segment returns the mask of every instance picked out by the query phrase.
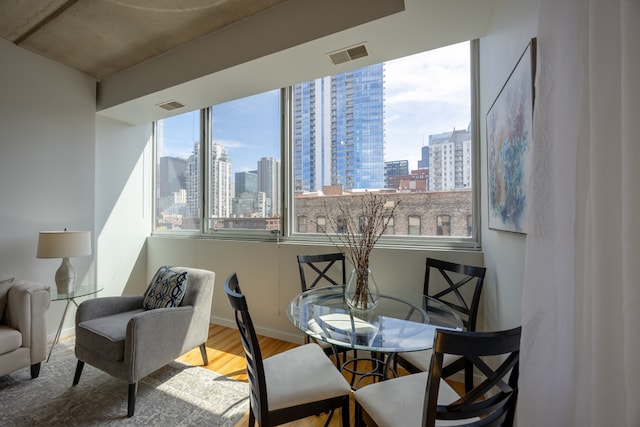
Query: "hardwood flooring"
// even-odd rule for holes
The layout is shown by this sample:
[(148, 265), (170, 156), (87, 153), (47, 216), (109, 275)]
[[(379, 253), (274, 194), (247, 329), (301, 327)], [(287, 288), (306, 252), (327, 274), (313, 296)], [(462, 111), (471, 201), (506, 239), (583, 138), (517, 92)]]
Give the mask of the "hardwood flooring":
[[(246, 365), (238, 331), (234, 329), (211, 324), (209, 331), (209, 338), (207, 342), (207, 354), (209, 362), (206, 368), (233, 379), (241, 381), (247, 381)], [(259, 336), (260, 347), (264, 359), (297, 346), (296, 344), (262, 336)], [(326, 420), (326, 415), (320, 415), (310, 417), (285, 424), (283, 426), (296, 427), (323, 427)], [(194, 365), (202, 366), (202, 359), (198, 347), (180, 357), (179, 360)], [(336, 413), (328, 426), (335, 427), (340, 427), (340, 416)], [(248, 427), (248, 413), (237, 423), (236, 427)], [(350, 416), (351, 414), (351, 425), (355, 425), (354, 418), (353, 401)]]

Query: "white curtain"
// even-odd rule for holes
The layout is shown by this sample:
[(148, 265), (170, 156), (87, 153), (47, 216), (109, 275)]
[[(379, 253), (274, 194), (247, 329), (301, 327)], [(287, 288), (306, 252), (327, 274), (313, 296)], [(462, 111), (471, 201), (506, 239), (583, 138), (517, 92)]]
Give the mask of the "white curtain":
[(526, 243), (525, 282), (523, 292), (523, 327), (520, 386), (517, 423), (519, 427), (577, 426), (640, 426), (640, 0), (540, 0), (534, 132), (532, 198), (529, 215), (530, 221)]

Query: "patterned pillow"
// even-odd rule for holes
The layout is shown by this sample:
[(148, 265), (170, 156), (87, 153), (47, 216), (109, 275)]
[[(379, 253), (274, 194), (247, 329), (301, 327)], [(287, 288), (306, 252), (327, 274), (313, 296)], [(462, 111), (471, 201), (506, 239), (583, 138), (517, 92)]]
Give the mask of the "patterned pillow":
[(0, 282), (0, 321), (2, 321), (4, 317), (4, 314), (8, 299), (8, 292), (14, 282), (14, 278), (10, 278)]
[(158, 308), (175, 307), (179, 305), (185, 295), (187, 283), (187, 271), (180, 272), (173, 270), (168, 266), (164, 266), (159, 268), (156, 274), (152, 280), (144, 296), (143, 305), (144, 309), (148, 310)]

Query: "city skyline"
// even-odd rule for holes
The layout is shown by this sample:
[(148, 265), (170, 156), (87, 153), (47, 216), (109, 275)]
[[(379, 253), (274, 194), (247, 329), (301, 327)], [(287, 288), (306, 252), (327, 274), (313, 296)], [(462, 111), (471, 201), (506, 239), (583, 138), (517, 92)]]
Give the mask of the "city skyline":
[[(459, 44), (385, 62), (385, 161), (408, 160), (410, 169), (416, 169), (421, 158), (422, 147), (428, 144), (429, 135), (442, 133), (469, 127), (470, 116), (469, 43), (465, 42)], [(279, 104), (280, 89), (214, 106), (213, 119), (213, 139), (227, 148), (232, 164), (232, 174), (256, 169), (257, 161), (263, 157), (273, 157), (280, 160), (280, 129), (279, 110), (272, 107)], [(192, 154), (193, 144), (199, 137), (198, 111), (171, 118), (173, 126), (164, 131), (164, 152), (160, 155), (185, 158)], [(246, 117), (260, 117), (247, 126)]]

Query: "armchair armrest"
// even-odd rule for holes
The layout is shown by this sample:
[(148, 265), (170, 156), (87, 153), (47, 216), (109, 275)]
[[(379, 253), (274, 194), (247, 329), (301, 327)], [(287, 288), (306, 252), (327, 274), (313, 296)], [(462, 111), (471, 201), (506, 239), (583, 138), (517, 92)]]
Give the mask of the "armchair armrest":
[(131, 369), (129, 374), (130, 382), (134, 382), (173, 360), (182, 354), (184, 345), (184, 338), (190, 325), (194, 312), (193, 306), (179, 306), (181, 307), (164, 308), (149, 310), (138, 314), (131, 318), (127, 326), (124, 354), (126, 358), (130, 358), (129, 365)]
[(50, 305), (50, 290), (49, 286), (33, 282), (18, 280), (9, 290), (8, 294), (7, 313), (7, 322), (11, 327), (20, 331), (23, 339), (22, 346), (30, 348), (31, 358), (33, 364), (44, 360), (46, 353), (46, 346), (47, 336), (45, 315)]
[(76, 325), (84, 321), (102, 317), (110, 315), (142, 308), (144, 296), (130, 296), (126, 297), (104, 297), (91, 299), (83, 301), (79, 306), (76, 312)]

